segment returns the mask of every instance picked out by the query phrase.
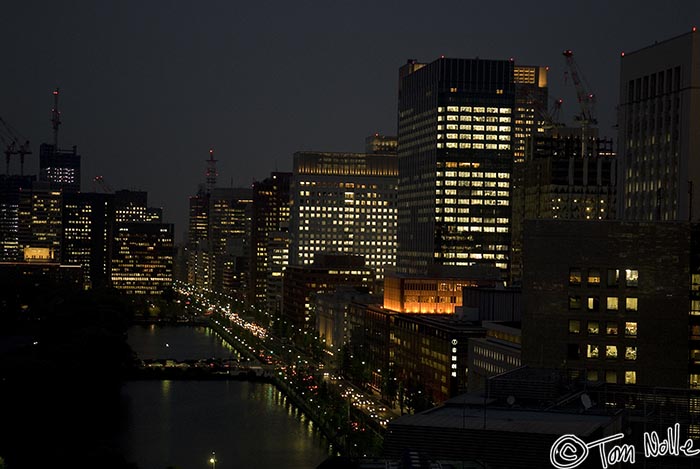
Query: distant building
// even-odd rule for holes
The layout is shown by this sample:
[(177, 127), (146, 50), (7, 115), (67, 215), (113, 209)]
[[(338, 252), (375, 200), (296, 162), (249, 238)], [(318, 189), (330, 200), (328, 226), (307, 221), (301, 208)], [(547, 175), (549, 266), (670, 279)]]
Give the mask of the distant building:
[(115, 219), (115, 223), (130, 223), (147, 222), (151, 220), (151, 216), (149, 215), (148, 198), (146, 191), (119, 190), (114, 193)]
[(698, 229), (687, 224), (638, 222), (526, 220), (524, 252), (522, 355), (523, 363), (531, 366), (565, 370), (573, 375), (592, 382), (678, 387), (700, 386), (700, 299), (694, 299), (700, 286), (700, 263), (696, 258)]
[(189, 218), (188, 235), (186, 248), (187, 254), (187, 273), (188, 283), (193, 285), (198, 289), (207, 288), (211, 288), (211, 271), (208, 260), (209, 243), (209, 226), (210, 194), (205, 192), (203, 184), (199, 189), (196, 195), (189, 197)]
[(71, 150), (57, 149), (54, 145), (45, 143), (40, 146), (39, 175), (39, 181), (47, 182), (51, 184), (51, 189), (69, 193), (79, 192), (81, 187), (81, 157), (77, 152), (77, 147), (73, 146)]
[(463, 298), (462, 307), (457, 309), (457, 313), (471, 320), (488, 321), (520, 322), (522, 317), (522, 292), (520, 288), (514, 287), (505, 288), (498, 286), (494, 288), (490, 287), (468, 288), (463, 289)]
[(274, 172), (267, 179), (253, 183), (253, 196), (250, 245), (251, 249), (250, 262), (248, 303), (262, 305), (266, 303), (266, 292), (268, 277), (271, 271), (268, 261), (268, 245), (272, 234), (288, 229), (290, 217), (290, 186), (292, 173)]
[[(351, 353), (359, 357), (366, 362), (366, 366), (370, 373), (369, 384), (376, 390), (387, 394), (390, 399), (395, 398), (398, 388), (398, 383), (395, 368), (394, 320), (399, 313), (383, 308), (381, 305), (367, 299), (351, 302), (348, 307), (348, 316), (350, 336)], [(334, 353), (341, 352), (337, 348)]]
[(26, 248), (45, 248), (49, 250), (49, 254), (51, 262), (60, 262), (61, 257), (62, 221), (62, 210), (63, 198), (61, 190), (53, 189), (49, 183), (43, 182), (34, 182), (29, 190), (20, 191), (18, 210), (18, 239), (20, 251), (26, 252)]
[(366, 304), (376, 302), (379, 298), (369, 293), (368, 288), (341, 286), (332, 291), (312, 294), (310, 304), (316, 323), (316, 331), (325, 348), (334, 353), (339, 351), (349, 341), (351, 334), (351, 321), (348, 313), (351, 303), (357, 302)]
[(290, 239), (290, 235), (288, 231), (277, 231), (269, 233), (267, 244), (267, 272), (265, 292), (265, 302), (267, 310), (273, 317), (279, 318), (282, 310), (283, 286), (284, 272), (289, 263)]
[(311, 265), (318, 253), (326, 253), (364, 256), (366, 266), (375, 271), (376, 279), (382, 280), (386, 266), (395, 266), (396, 252), (396, 221), (397, 169), (398, 161), (395, 153), (371, 153), (296, 152), (294, 156), (294, 168), (290, 233), (292, 237), (290, 265)]
[(173, 225), (160, 223), (121, 223), (115, 225), (111, 271), (111, 281), (113, 287), (128, 294), (153, 295), (160, 295), (165, 288), (172, 285), (173, 277), (173, 260), (174, 252)]
[(632, 52), (625, 52), (621, 58), (619, 109), (618, 116), (619, 148), (619, 184), (618, 212), (625, 220), (659, 220), (698, 221), (700, 217), (700, 167), (697, 163), (700, 153), (700, 107), (700, 54), (700, 31), (693, 31)]
[(283, 302), (282, 317), (294, 329), (308, 332), (313, 331), (315, 323), (310, 306), (312, 293), (329, 292), (340, 286), (348, 286), (369, 288), (374, 283), (374, 271), (365, 266), (364, 260), (361, 256), (335, 255), (315, 255), (315, 260), (312, 265), (288, 266), (284, 273), (283, 290)]
[(19, 236), (19, 207), (21, 194), (26, 191), (30, 191), (32, 186), (36, 180), (36, 176), (4, 175), (0, 175), (0, 261), (5, 262), (15, 262), (23, 259), (23, 253), (20, 247)]
[(86, 285), (93, 287), (98, 286), (108, 285), (110, 280), (114, 222), (115, 217), (114, 208), (114, 195), (97, 193), (69, 193), (63, 195), (62, 224), (61, 263), (68, 265), (78, 265), (82, 267)]
[(398, 147), (398, 139), (394, 136), (386, 136), (376, 133), (365, 138), (365, 153), (370, 154), (396, 154)]
[(213, 188), (211, 194), (209, 202), (209, 254), (211, 273), (211, 287), (216, 291), (234, 295), (241, 299), (245, 298), (246, 289), (248, 284), (249, 265), (251, 253), (250, 248), (251, 224), (253, 191), (249, 188)]

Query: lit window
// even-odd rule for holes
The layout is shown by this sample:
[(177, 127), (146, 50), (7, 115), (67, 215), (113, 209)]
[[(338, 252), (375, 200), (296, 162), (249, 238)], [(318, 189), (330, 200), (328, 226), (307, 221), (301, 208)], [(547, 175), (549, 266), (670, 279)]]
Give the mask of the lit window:
[(636, 371), (625, 371), (625, 384), (636, 384)]
[(637, 311), (638, 307), (638, 299), (636, 298), (626, 298), (626, 310), (631, 311)]
[(619, 286), (619, 270), (615, 269), (608, 269), (607, 274), (607, 286), (610, 287), (615, 287)]
[(592, 344), (588, 344), (587, 347), (587, 358), (599, 358), (599, 345)]
[(579, 268), (570, 268), (569, 279), (569, 285), (572, 286), (580, 286), (581, 284), (581, 269)]
[(618, 333), (618, 326), (617, 322), (607, 322), (606, 325), (606, 334), (609, 335), (617, 335)]
[(592, 286), (599, 286), (600, 284), (600, 271), (595, 269), (592, 269), (588, 271), (587, 283), (589, 287)]
[(700, 315), (700, 300), (691, 300), (690, 310), (690, 314), (693, 315)]
[(616, 297), (607, 297), (607, 305), (606, 303), (607, 310), (614, 311), (618, 310), (618, 298)]
[(617, 383), (617, 373), (613, 370), (606, 370), (605, 377), (606, 375), (606, 383), (613, 384)]
[(618, 355), (617, 349), (617, 345), (606, 345), (606, 358), (609, 359), (616, 359)]
[(627, 287), (637, 287), (638, 285), (638, 270), (626, 269), (625, 272), (625, 283)]
[(599, 334), (599, 325), (598, 321), (588, 321), (588, 325), (587, 330), (589, 335), (595, 335)]
[(637, 358), (637, 347), (635, 346), (626, 346), (625, 349), (625, 360), (636, 360)]
[(599, 299), (596, 297), (588, 297), (587, 300), (587, 309), (590, 311), (598, 311), (599, 307)]

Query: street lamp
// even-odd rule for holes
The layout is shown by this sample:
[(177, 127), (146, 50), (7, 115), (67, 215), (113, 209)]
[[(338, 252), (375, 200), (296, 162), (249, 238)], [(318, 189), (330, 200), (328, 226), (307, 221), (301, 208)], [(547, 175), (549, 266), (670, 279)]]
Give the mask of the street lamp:
[(212, 452), (212, 454), (209, 460), (209, 462), (212, 466), (212, 469), (215, 469), (217, 460), (216, 462), (215, 452)]

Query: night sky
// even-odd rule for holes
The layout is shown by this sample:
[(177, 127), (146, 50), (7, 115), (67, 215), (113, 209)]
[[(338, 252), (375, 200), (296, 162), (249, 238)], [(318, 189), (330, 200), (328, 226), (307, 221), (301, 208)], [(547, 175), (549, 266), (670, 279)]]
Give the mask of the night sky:
[(598, 101), (597, 110), (602, 135), (614, 136), (620, 51), (631, 51), (686, 32), (700, 23), (700, 2), (696, 0), (659, 2), (645, 1), (428, 1), (276, 2), (128, 0), (59, 2), (55, 1), (4, 0), (0, 12), (0, 115), (31, 141), (33, 152), (27, 171), (36, 172), (40, 142), (51, 142), (52, 89), (60, 86), (62, 121), (58, 146), (68, 148), (76, 144), (82, 157), (83, 191), (94, 191), (92, 177), (101, 174), (112, 188), (148, 190), (150, 205), (165, 207), (165, 220), (175, 223), (179, 239), (186, 230), (188, 198), (203, 180), (208, 149), (214, 146), (219, 163), (219, 186), (247, 186), (276, 170), (291, 170), (292, 153), (299, 150), (362, 151), (365, 137), (374, 132), (393, 135), (396, 131), (397, 70), (409, 57), (428, 62), (442, 55), (449, 57), (514, 58), (517, 64), (550, 65), (550, 97), (563, 97), (565, 117), (577, 112), (573, 84), (564, 82), (565, 63), (561, 50), (571, 49)]

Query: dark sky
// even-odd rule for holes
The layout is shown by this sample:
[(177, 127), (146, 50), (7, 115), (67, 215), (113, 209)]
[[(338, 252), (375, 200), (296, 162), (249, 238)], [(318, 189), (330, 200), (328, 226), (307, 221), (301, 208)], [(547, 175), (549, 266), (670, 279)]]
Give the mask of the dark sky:
[(148, 190), (151, 205), (164, 207), (166, 221), (175, 222), (179, 238), (186, 229), (188, 198), (203, 180), (208, 149), (214, 146), (219, 163), (219, 185), (247, 186), (276, 170), (291, 170), (292, 152), (299, 150), (362, 151), (364, 137), (374, 132), (395, 134), (397, 69), (410, 57), (429, 62), (442, 55), (450, 57), (514, 58), (517, 64), (550, 65), (550, 97), (563, 97), (566, 117), (576, 112), (575, 91), (570, 82), (565, 84), (562, 50), (571, 49), (598, 101), (597, 112), (603, 135), (614, 136), (620, 52), (635, 50), (700, 26), (700, 1), (492, 1), (258, 1), (177, 1), (171, 0), (59, 1), (3, 0), (0, 13), (0, 115), (31, 140), (34, 153), (29, 170), (38, 168), (38, 144), (51, 141), (50, 114), (53, 88), (60, 86), (62, 119), (59, 144), (67, 148), (75, 144), (83, 157), (83, 191), (93, 191), (92, 177), (101, 174), (112, 188)]

